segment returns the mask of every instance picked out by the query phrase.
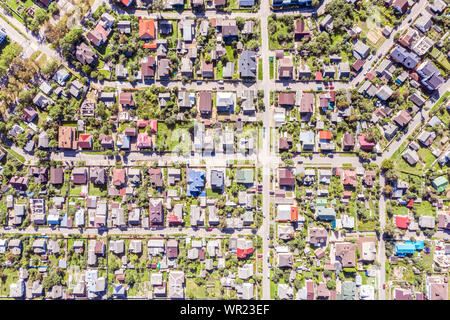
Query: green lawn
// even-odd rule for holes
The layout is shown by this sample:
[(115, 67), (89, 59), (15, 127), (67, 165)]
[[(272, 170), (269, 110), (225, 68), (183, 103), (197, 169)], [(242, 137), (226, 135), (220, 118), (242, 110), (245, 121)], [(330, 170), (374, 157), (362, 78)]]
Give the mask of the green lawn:
[(358, 231), (373, 231), (376, 225), (376, 221), (375, 220), (371, 220), (364, 223), (362, 223), (359, 219), (358, 221)]
[(26, 160), (25, 157), (24, 157), (13, 150), (9, 148), (3, 148), (5, 151), (9, 153), (20, 161), (20, 162), (25, 163)]
[(423, 162), (425, 163), (425, 169), (429, 168), (436, 159), (434, 155), (432, 153), (428, 148), (422, 148), (418, 150), (418, 154)]
[(274, 77), (274, 63), (273, 59), (275, 58), (272, 57), (270, 58), (269, 59), (269, 71), (270, 79), (273, 79)]
[(207, 187), (206, 192), (207, 197), (220, 197), (222, 194), (219, 193), (212, 190), (213, 189), (208, 188)]
[(70, 196), (78, 196), (79, 194), (80, 192), (81, 194), (81, 186), (77, 185), (78, 186), (71, 187), (70, 190)]
[(408, 209), (406, 207), (402, 206), (396, 206), (398, 207), (393, 207), (393, 215), (407, 215), (408, 213)]
[(194, 281), (194, 278), (187, 278), (186, 281), (186, 296), (189, 296), (190, 294), (197, 299), (202, 299), (206, 298), (206, 287), (204, 286), (197, 286)]
[(410, 174), (421, 175), (422, 175), (424, 166), (423, 165), (420, 161), (416, 163), (416, 165), (415, 166), (411, 166), (399, 155), (398, 159), (396, 161), (395, 167), (399, 170)]
[(101, 196), (105, 196), (107, 195), (107, 191), (106, 184), (102, 189), (102, 186), (100, 185), (97, 186), (91, 183), (90, 184), (89, 189), (89, 193), (90, 195)]
[(217, 64), (217, 79), (223, 79), (223, 66), (222, 61), (219, 61)]
[(450, 95), (450, 91), (448, 91), (438, 100), (430, 111), (429, 113), (431, 117), (435, 112), (437, 112), (442, 105), (443, 104), (445, 103), (447, 99)]
[(258, 80), (263, 80), (263, 69), (262, 58), (259, 58), (258, 61)]
[(226, 46), (225, 47), (227, 56), (228, 60), (228, 61), (233, 62), (235, 61), (234, 50), (234, 48), (232, 46), (228, 45)]
[(450, 63), (449, 63), (447, 58), (440, 50), (435, 47), (435, 48), (431, 51), (430, 56), (434, 58), (438, 64), (439, 64), (448, 72), (450, 69)]
[(420, 215), (430, 215), (434, 216), (435, 214), (435, 210), (430, 203), (431, 202), (425, 201), (420, 202), (422, 203), (414, 204), (414, 206), (419, 214)]
[(180, 147), (183, 151), (190, 150), (190, 134), (186, 127), (181, 124), (176, 124), (174, 129), (169, 128), (166, 123), (159, 121), (158, 122), (157, 145), (164, 146), (164, 150), (170, 151), (174, 151), (176, 147)]

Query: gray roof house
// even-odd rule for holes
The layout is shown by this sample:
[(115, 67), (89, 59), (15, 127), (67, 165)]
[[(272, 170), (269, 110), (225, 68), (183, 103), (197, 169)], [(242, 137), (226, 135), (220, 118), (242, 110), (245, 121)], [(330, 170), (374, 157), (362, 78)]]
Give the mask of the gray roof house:
[(211, 170), (211, 178), (210, 182), (211, 184), (211, 188), (214, 190), (223, 190), (224, 186), (224, 175), (223, 171), (217, 170)]
[(389, 86), (385, 85), (384, 85), (380, 88), (379, 88), (376, 94), (376, 96), (380, 99), (384, 101), (388, 100), (391, 96), (393, 92), (393, 91)]
[(235, 65), (234, 62), (227, 62), (225, 66), (223, 68), (223, 78), (231, 78), (233, 77)]
[(117, 64), (115, 67), (115, 74), (117, 78), (122, 79), (126, 79), (128, 76), (128, 71), (126, 67), (121, 64)]
[(191, 59), (185, 57), (181, 59), (181, 66), (180, 71), (182, 76), (192, 77), (193, 75), (193, 64), (191, 60)]
[(342, 62), (338, 64), (338, 77), (341, 78), (345, 78), (343, 77), (349, 78), (350, 76), (350, 67), (348, 63), (349, 62)]
[(416, 91), (410, 97), (409, 95), (409, 100), (413, 102), (416, 106), (420, 107), (423, 106), (426, 100), (426, 99), (423, 98), (421, 94)]
[(353, 49), (353, 56), (357, 59), (361, 58), (364, 59), (369, 55), (370, 51), (370, 47), (362, 42), (363, 41), (358, 40)]
[(118, 21), (117, 26), (119, 33), (130, 34), (131, 32), (131, 21), (121, 20), (123, 21)]
[(256, 58), (256, 54), (254, 51), (244, 50), (241, 54), (239, 58), (239, 69), (240, 77), (243, 78), (254, 78), (256, 77), (257, 67)]
[(42, 131), (39, 135), (38, 142), (38, 148), (40, 148), (45, 149), (49, 147), (49, 140), (48, 135), (46, 131)]
[(433, 216), (428, 216), (424, 215), (419, 217), (419, 221), (418, 223), (421, 228), (425, 228), (434, 229), (435, 225), (435, 217)]
[(408, 150), (404, 152), (402, 156), (405, 161), (412, 166), (413, 166), (419, 161), (419, 157), (417, 153), (415, 151), (408, 149)]
[(400, 46), (396, 46), (392, 51), (390, 55), (392, 59), (396, 62), (401, 64), (406, 68), (411, 69), (416, 67), (420, 60), (420, 59), (415, 53), (409, 52), (404, 48)]
[(277, 257), (277, 267), (280, 268), (291, 268), (293, 264), (293, 254), (289, 252), (281, 252), (283, 253), (279, 253)]
[(33, 102), (34, 104), (41, 108), (46, 108), (49, 104), (53, 104), (53, 100), (50, 99), (40, 92), (34, 97)]

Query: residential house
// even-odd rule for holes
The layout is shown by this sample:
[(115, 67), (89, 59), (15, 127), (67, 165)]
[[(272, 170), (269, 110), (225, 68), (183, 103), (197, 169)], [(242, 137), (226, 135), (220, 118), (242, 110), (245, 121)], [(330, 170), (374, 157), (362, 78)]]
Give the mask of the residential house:
[(292, 79), (293, 77), (294, 66), (293, 65), (292, 59), (287, 57), (279, 60), (278, 67), (278, 75), (280, 79)]
[(55, 185), (59, 185), (63, 183), (64, 179), (64, 173), (62, 168), (50, 168), (50, 184)]
[(163, 226), (164, 222), (163, 211), (162, 203), (162, 199), (150, 199), (149, 204), (149, 225), (152, 226)]
[(77, 167), (72, 170), (71, 182), (75, 184), (86, 184), (87, 182), (87, 169), (85, 168)]
[(295, 41), (300, 41), (304, 39), (310, 39), (311, 35), (309, 30), (305, 30), (305, 24), (303, 19), (295, 21), (294, 37)]
[(139, 38), (145, 40), (152, 40), (156, 39), (155, 28), (155, 21), (152, 19), (140, 19), (139, 22)]
[(211, 62), (202, 61), (201, 68), (201, 73), (202, 77), (207, 78), (214, 78), (214, 72), (213, 63)]
[(239, 69), (240, 77), (243, 79), (249, 78), (253, 79), (256, 78), (257, 68), (256, 55), (256, 51), (244, 50), (239, 57)]
[(420, 59), (415, 53), (409, 52), (404, 48), (400, 46), (396, 46), (391, 52), (390, 55), (393, 60), (398, 63), (399, 63), (408, 69), (412, 69), (416, 67), (420, 60)]
[(305, 151), (307, 150), (310, 151), (314, 150), (315, 142), (315, 136), (313, 131), (301, 131), (300, 134), (299, 139), (302, 145), (302, 150)]
[(212, 111), (212, 93), (209, 91), (202, 91), (200, 92), (199, 93), (199, 110), (202, 115), (206, 116), (210, 116)]
[(76, 47), (75, 56), (78, 61), (85, 65), (93, 65), (97, 59), (98, 57), (90, 47), (83, 42)]
[(67, 126), (59, 126), (58, 135), (58, 148), (61, 149), (69, 149), (76, 150), (77, 148), (77, 142), (75, 139), (76, 132), (76, 128)]
[(321, 29), (326, 31), (329, 32), (333, 29), (333, 17), (329, 14), (327, 14), (322, 20), (320, 23), (320, 27)]
[(353, 134), (349, 133), (345, 133), (343, 136), (342, 141), (343, 150), (346, 151), (350, 151), (354, 149), (355, 143), (355, 138)]
[(405, 110), (401, 110), (393, 119), (393, 120), (398, 126), (402, 128), (406, 126), (412, 119), (411, 115)]
[(354, 44), (353, 49), (353, 56), (357, 59), (366, 59), (370, 52), (370, 47), (362, 42), (363, 41), (359, 40)]
[(145, 80), (152, 79), (155, 77), (156, 69), (156, 60), (154, 56), (146, 56), (148, 57), (144, 57), (141, 61), (141, 74), (143, 79)]
[(355, 244), (353, 243), (346, 242), (344, 243), (336, 243), (335, 247), (336, 251), (336, 260), (340, 262), (343, 268), (352, 268), (356, 267), (355, 254)]
[(408, 9), (408, 0), (394, 0), (393, 4), (392, 2), (392, 7), (398, 12), (401, 14), (404, 14)]

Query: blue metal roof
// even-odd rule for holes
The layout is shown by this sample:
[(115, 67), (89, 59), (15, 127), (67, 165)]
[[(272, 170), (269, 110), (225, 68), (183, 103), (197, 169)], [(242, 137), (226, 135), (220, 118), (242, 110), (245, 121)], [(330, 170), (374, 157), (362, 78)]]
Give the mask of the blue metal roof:
[(188, 180), (187, 195), (190, 196), (198, 196), (199, 194), (203, 189), (205, 185), (205, 173), (204, 171), (200, 171), (190, 170), (189, 173)]

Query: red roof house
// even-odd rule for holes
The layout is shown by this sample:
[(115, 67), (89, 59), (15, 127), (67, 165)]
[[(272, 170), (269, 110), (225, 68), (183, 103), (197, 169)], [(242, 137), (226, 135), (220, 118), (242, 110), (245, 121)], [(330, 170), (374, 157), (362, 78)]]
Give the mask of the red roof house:
[(343, 185), (345, 186), (349, 186), (356, 187), (357, 183), (356, 174), (356, 172), (352, 170), (344, 170), (344, 178)]
[(365, 134), (362, 134), (358, 137), (358, 141), (360, 145), (360, 149), (364, 150), (368, 150), (370, 151), (374, 149), (375, 143), (374, 142), (370, 142), (366, 140), (366, 138), (367, 134), (363, 133)]
[(137, 139), (137, 146), (139, 149), (143, 149), (147, 148), (147, 149), (152, 147), (152, 141), (151, 137), (146, 134), (148, 133), (139, 133)]
[(92, 148), (92, 135), (88, 134), (81, 134), (79, 135), (78, 146), (83, 149), (88, 149)]
[(140, 20), (139, 21), (139, 38), (144, 39), (155, 39), (155, 24), (153, 19), (142, 19)]
[(152, 133), (156, 133), (158, 130), (158, 121), (156, 120), (150, 120), (150, 126)]
[(414, 203), (414, 199), (410, 199), (410, 200), (407, 205), (408, 208), (412, 208)]
[(236, 252), (237, 254), (237, 258), (244, 259), (242, 258), (246, 258), (253, 253), (253, 241), (249, 239), (242, 238), (238, 238), (237, 241), (237, 248)]
[(320, 72), (316, 72), (315, 79), (315, 81), (322, 81), (323, 77), (322, 78), (322, 73)]
[(296, 206), (291, 206), (291, 221), (294, 222), (298, 221), (298, 207)]
[(397, 227), (403, 229), (407, 229), (411, 221), (410, 220), (408, 216), (402, 216), (396, 215), (395, 218), (395, 222)]
[(138, 120), (137, 123), (137, 127), (140, 128), (144, 128), (148, 126), (149, 122), (148, 120)]
[(331, 140), (332, 136), (332, 132), (330, 131), (320, 131), (319, 134), (319, 139), (322, 140)]

